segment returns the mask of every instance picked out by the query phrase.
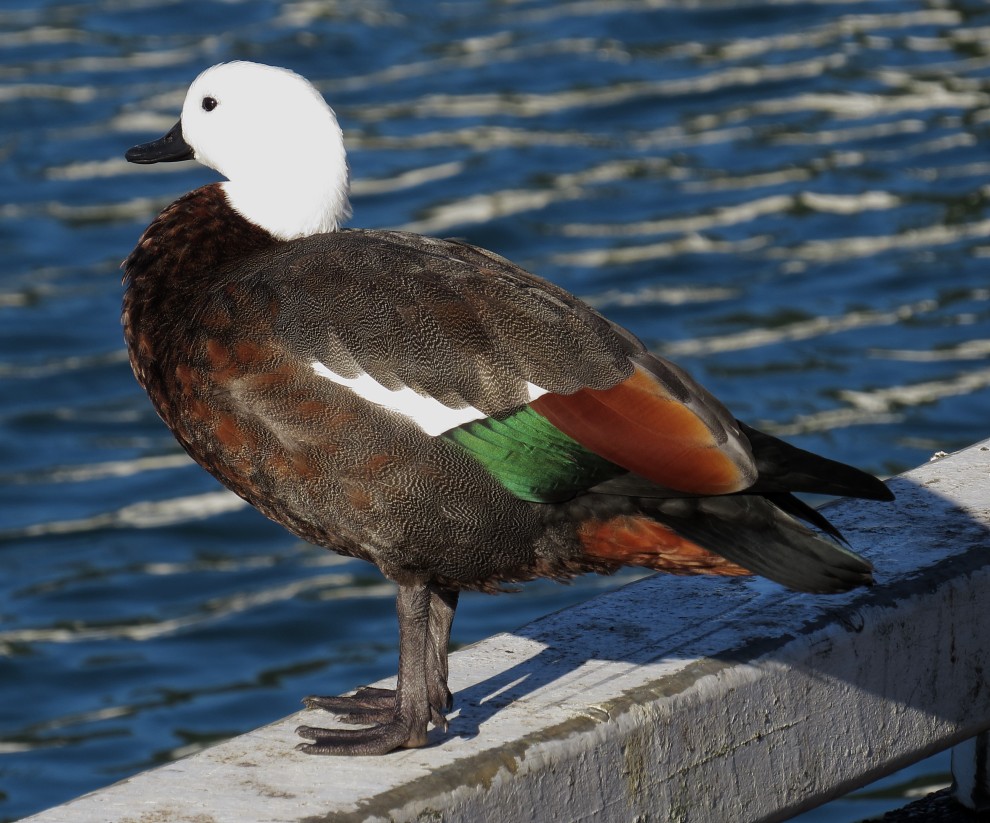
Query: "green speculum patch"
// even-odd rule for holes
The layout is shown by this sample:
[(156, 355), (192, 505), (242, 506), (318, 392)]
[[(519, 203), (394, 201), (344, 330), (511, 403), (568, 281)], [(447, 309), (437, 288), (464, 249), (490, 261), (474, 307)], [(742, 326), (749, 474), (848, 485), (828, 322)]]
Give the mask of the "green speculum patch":
[(487, 418), (468, 423), (446, 432), (443, 436), (465, 450), (488, 470), (502, 485), (519, 498), (533, 502), (555, 502), (568, 499), (599, 483), (625, 473), (625, 469), (597, 455), (563, 432), (531, 408), (527, 407), (501, 420)]

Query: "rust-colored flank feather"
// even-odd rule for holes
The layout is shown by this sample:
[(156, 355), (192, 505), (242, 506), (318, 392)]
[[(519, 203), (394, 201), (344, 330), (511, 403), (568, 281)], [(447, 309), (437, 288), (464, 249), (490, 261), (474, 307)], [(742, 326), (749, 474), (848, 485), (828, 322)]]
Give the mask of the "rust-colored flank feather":
[(532, 402), (531, 406), (561, 430), (595, 453), (662, 486), (691, 494), (718, 495), (741, 491), (750, 484), (747, 477), (733, 458), (720, 448), (709, 429), (690, 408), (672, 396), (642, 367), (637, 366), (631, 377), (607, 390), (583, 389), (571, 395), (546, 394)]
[(729, 576), (748, 575), (750, 571), (682, 537), (662, 524), (645, 516), (621, 515), (604, 520), (588, 520), (579, 527), (578, 536), (588, 556), (617, 563), (644, 567), (673, 574), (688, 575), (725, 575)]

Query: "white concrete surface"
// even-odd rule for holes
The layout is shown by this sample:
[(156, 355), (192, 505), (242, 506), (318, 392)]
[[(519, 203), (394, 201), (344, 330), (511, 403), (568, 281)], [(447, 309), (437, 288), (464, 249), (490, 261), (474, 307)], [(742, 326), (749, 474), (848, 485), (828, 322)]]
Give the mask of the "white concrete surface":
[(472, 821), (773, 821), (817, 804), (990, 728), (990, 694), (985, 667), (990, 655), (990, 440), (893, 479), (896, 504), (839, 501), (827, 514), (876, 566), (877, 586), (833, 598), (795, 594), (763, 581), (654, 577), (462, 650), (451, 657), (451, 683), (459, 709), (448, 734), (431, 733), (432, 746), (376, 758), (320, 759), (295, 752), (295, 725), (327, 723), (327, 715), (306, 711), (30, 818), (33, 823), (218, 823), (387, 820)]

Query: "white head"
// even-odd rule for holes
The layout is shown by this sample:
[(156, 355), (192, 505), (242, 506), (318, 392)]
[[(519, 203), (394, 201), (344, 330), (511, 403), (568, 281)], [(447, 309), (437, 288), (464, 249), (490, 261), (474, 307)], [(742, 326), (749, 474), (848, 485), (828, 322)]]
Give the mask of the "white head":
[(220, 172), (228, 181), (222, 184), (230, 205), (247, 219), (285, 240), (334, 230), (350, 215), (348, 173), (342, 133), (334, 114), (316, 88), (300, 75), (285, 69), (248, 62), (232, 62), (214, 66), (198, 76), (187, 92), (180, 120), (182, 137), (192, 150), (196, 160)]

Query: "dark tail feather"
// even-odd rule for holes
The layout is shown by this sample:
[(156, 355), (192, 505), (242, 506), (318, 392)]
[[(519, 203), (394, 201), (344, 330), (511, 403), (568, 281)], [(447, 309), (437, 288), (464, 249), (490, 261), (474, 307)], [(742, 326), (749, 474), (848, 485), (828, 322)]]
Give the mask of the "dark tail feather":
[[(850, 466), (793, 446), (779, 439), (737, 421), (750, 442), (760, 477), (745, 493), (757, 493), (772, 496), (779, 493), (800, 492), (844, 496), (883, 501), (894, 500), (894, 495), (884, 483), (872, 475)], [(785, 505), (781, 506), (803, 518), (806, 517)], [(817, 526), (821, 523), (811, 519)], [(824, 529), (833, 534), (834, 530)]]
[(819, 536), (763, 496), (752, 495), (727, 496), (656, 501), (656, 508), (651, 507), (651, 515), (687, 539), (759, 575), (796, 590), (819, 593), (836, 593), (872, 583), (872, 565), (862, 557), (830, 540)]
[(844, 543), (848, 544), (841, 532), (819, 511), (793, 495), (787, 494), (767, 494), (763, 495), (774, 504), (786, 512), (811, 524), (832, 537)]

